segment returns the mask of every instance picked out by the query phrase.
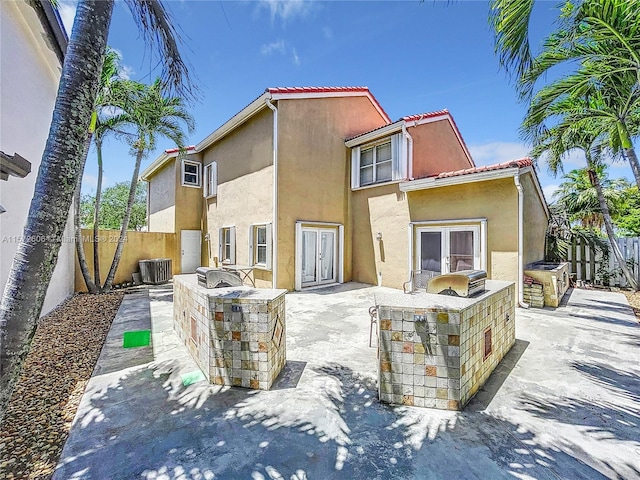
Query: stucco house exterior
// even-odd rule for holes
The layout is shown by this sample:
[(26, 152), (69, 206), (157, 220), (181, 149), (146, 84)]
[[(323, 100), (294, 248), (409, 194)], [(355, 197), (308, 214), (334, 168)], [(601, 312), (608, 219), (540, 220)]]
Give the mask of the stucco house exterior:
[(355, 281), (400, 288), (415, 269), (443, 273), (471, 268), (487, 270), (490, 278), (521, 282), (523, 264), (543, 259), (548, 210), (532, 163), (529, 158), (487, 167), (476, 167), (451, 114), (447, 110), (404, 117), (393, 123), (367, 87), (310, 87), (306, 88), (270, 88), (198, 144), (182, 151), (169, 150), (156, 159), (140, 176), (148, 182), (148, 223), (150, 231), (174, 231), (179, 234), (183, 273), (202, 265), (236, 264), (252, 267), (256, 285), (299, 290), (328, 284)]
[[(0, 1), (0, 42), (3, 46), (0, 57), (0, 215), (0, 289), (4, 290), (14, 256), (26, 222), (40, 163), (48, 136), (67, 42), (67, 36), (59, 16), (49, 0), (35, 1), (21, 1)], [(43, 306), (43, 315), (73, 293), (74, 275), (74, 265), (73, 222), (69, 216), (58, 259)]]

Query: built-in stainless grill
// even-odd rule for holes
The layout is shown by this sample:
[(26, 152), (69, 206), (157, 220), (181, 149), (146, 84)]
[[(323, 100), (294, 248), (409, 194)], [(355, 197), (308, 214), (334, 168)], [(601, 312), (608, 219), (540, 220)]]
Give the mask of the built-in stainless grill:
[(196, 271), (198, 282), (199, 285), (209, 289), (216, 288), (239, 286), (243, 285), (241, 278), (237, 273), (209, 267), (198, 267)]
[(485, 283), (487, 275), (485, 270), (464, 270), (453, 273), (441, 275), (430, 279), (427, 284), (427, 293), (431, 293), (464, 297), (470, 297), (485, 290)]

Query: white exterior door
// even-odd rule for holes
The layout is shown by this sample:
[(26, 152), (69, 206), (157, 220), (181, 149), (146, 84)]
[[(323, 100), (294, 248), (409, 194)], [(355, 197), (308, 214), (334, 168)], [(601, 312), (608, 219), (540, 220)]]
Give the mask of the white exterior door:
[(311, 228), (303, 227), (301, 235), (301, 251), (297, 254), (301, 256), (300, 262), (301, 262), (302, 287), (306, 287), (330, 283), (335, 283), (337, 280), (337, 257), (336, 255), (337, 247), (336, 243), (337, 237), (335, 228)]
[(194, 273), (196, 269), (201, 265), (201, 230), (181, 230), (181, 273)]
[(470, 226), (459, 227), (433, 227), (417, 228), (417, 246), (415, 270), (429, 271), (438, 274), (443, 274), (472, 269), (480, 269), (481, 264), (480, 253), (480, 231), (478, 227)]

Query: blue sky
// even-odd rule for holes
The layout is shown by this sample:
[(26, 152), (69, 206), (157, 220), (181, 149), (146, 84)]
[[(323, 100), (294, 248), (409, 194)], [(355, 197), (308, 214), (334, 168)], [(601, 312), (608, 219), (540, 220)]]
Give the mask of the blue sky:
[[(262, 93), (266, 87), (289, 86), (367, 86), (394, 121), (403, 116), (446, 108), (452, 113), (477, 165), (497, 163), (526, 156), (529, 150), (518, 137), (518, 128), (525, 111), (493, 52), (493, 36), (488, 24), (488, 1), (351, 1), (268, 0), (258, 1), (233, 1), (186, 0), (165, 2), (183, 34), (186, 56), (202, 92), (202, 100), (190, 107), (197, 125), (189, 143), (197, 143)], [(121, 52), (128, 77), (149, 83), (157, 73), (152, 70), (157, 61), (146, 47), (125, 4), (117, 1), (110, 32), (109, 45)], [(127, 146), (111, 139), (104, 149), (106, 184), (130, 179), (133, 165)], [(557, 16), (556, 1), (538, 1), (531, 27), (532, 45), (537, 46), (552, 27)], [(93, 151), (88, 159), (83, 186), (85, 193), (94, 189), (97, 169)], [(545, 165), (540, 165), (539, 176), (548, 200), (561, 179), (547, 176)], [(73, 1), (61, 0), (61, 14), (69, 31), (75, 9)], [(627, 164), (616, 164), (609, 170), (612, 177), (631, 176)], [(156, 150), (142, 164), (143, 169), (165, 149), (174, 146), (161, 139)], [(572, 155), (565, 163), (565, 171), (583, 166), (581, 158)]]

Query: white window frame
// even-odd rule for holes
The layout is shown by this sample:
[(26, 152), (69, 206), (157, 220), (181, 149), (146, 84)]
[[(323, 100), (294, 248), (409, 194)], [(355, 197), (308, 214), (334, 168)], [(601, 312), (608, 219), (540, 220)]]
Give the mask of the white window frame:
[(217, 162), (214, 161), (204, 167), (204, 186), (203, 193), (205, 198), (209, 198), (213, 197), (217, 195)]
[[(200, 162), (183, 159), (181, 163), (181, 185), (186, 187), (199, 188), (201, 187), (201, 166)], [(185, 171), (185, 165), (191, 165), (196, 167), (196, 172), (195, 174), (197, 178), (195, 183), (185, 181), (185, 174), (188, 174)], [(189, 172), (189, 176), (194, 174)]]
[[(393, 179), (393, 154), (391, 146), (391, 139), (385, 139), (385, 140), (369, 146), (361, 148), (360, 155), (358, 178), (358, 183), (362, 186), (368, 186), (374, 184), (392, 181)], [(378, 171), (381, 164), (387, 164), (390, 168), (391, 176), (382, 180), (378, 180)], [(378, 160), (379, 148), (389, 145), (389, 150), (391, 153), (391, 157), (380, 162)], [(362, 170), (365, 169), (372, 169), (372, 181), (365, 184), (361, 184)], [(365, 166), (362, 165), (363, 154), (368, 151), (372, 151), (372, 163)]]
[[(261, 223), (259, 224), (252, 224), (249, 228), (249, 265), (255, 268), (267, 270), (272, 270), (272, 225), (269, 223)], [(266, 243), (259, 246), (266, 246), (266, 257), (265, 262), (258, 262), (257, 259), (258, 250), (257, 237), (258, 239), (257, 231), (260, 227), (265, 229), (265, 237)]]
[[(218, 234), (219, 243), (218, 254), (218, 259), (220, 263), (226, 265), (230, 264), (232, 265), (236, 263), (236, 231), (235, 226), (227, 226), (219, 229)], [(225, 252), (227, 244), (229, 245), (229, 252), (230, 250), (229, 258), (226, 258)], [(229, 243), (226, 242), (226, 235), (227, 231), (229, 235)]]
[[(352, 171), (351, 186), (353, 190), (363, 188), (369, 188), (398, 182), (407, 177), (407, 168), (408, 164), (407, 155), (408, 149), (407, 144), (407, 140), (404, 134), (398, 133), (363, 145), (352, 148)], [(377, 181), (377, 148), (390, 142), (391, 150), (391, 166), (392, 172), (391, 179)], [(374, 157), (373, 160), (373, 182), (362, 185), (360, 183), (360, 174), (362, 167), (361, 162), (362, 152), (373, 148)]]
[[(478, 264), (475, 260), (479, 261), (479, 269), (487, 271), (487, 218), (468, 218), (466, 219), (455, 219), (411, 222), (408, 229), (409, 237), (409, 266), (409, 273), (415, 269), (420, 270), (420, 263), (418, 248), (420, 248), (420, 231), (447, 230), (474, 230), (474, 269)], [(443, 258), (445, 253), (443, 244)]]

